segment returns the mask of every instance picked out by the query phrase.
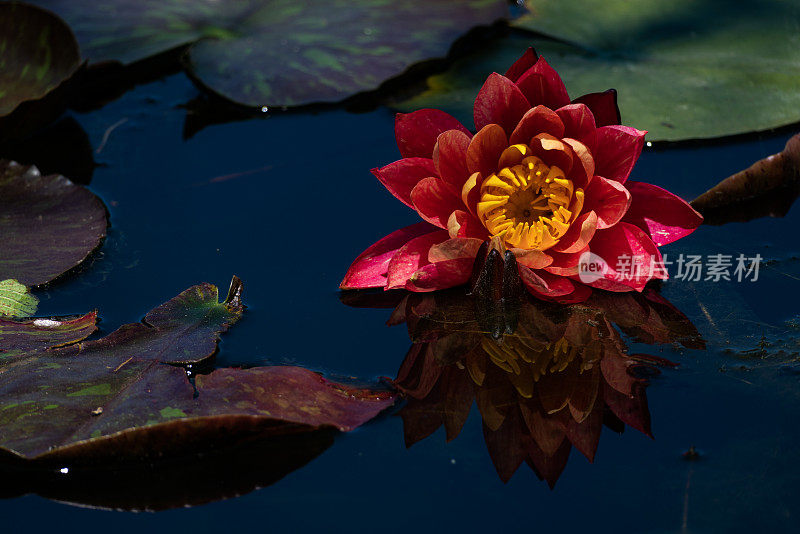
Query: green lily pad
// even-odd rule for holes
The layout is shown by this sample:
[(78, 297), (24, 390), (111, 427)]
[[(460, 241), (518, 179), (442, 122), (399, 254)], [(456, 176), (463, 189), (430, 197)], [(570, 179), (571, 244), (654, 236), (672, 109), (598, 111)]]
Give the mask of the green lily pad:
[[(235, 276), (226, 299), (220, 303), (217, 288), (209, 283), (195, 286), (149, 312), (141, 323), (127, 324), (102, 339), (74, 343), (89, 332), (88, 328), (73, 329), (66, 335), (64, 321), (20, 322), (16, 334), (1, 336), (14, 323), (0, 323), (0, 451), (11, 455), (11, 462), (27, 460), (49, 465), (55, 462), (73, 468), (107, 464), (114, 465), (180, 454), (197, 439), (234, 439), (272, 428), (276, 435), (290, 428), (314, 431), (323, 428), (348, 431), (371, 419), (394, 402), (394, 394), (386, 390), (363, 389), (330, 382), (314, 372), (298, 367), (225, 368), (204, 375), (188, 376), (186, 365), (205, 363), (215, 354), (220, 335), (239, 319), (243, 311), (241, 282)], [(52, 329), (67, 337), (53, 346), (42, 345), (42, 339), (53, 338)]]
[(35, 314), (38, 304), (38, 298), (31, 294), (28, 288), (15, 280), (12, 279), (0, 281), (0, 316), (4, 315), (12, 317), (28, 317)]
[[(429, 78), (429, 90), (397, 106), (404, 110), (431, 107), (445, 109), (471, 125), (472, 101), (490, 72), (503, 72), (531, 45), (560, 73), (572, 97), (613, 87), (618, 90), (620, 107), (624, 123), (650, 132), (649, 139), (670, 141), (694, 138), (712, 138), (768, 129), (800, 121), (800, 93), (797, 82), (800, 76), (800, 3), (769, 0), (735, 3), (719, 0), (679, 0), (668, 2), (641, 0), (586, 0), (575, 2), (552, 0), (530, 0), (527, 5), (532, 13), (511, 23), (521, 29), (483, 49), (480, 54), (460, 60), (446, 73)], [(530, 29), (547, 37), (527, 33)]]
[(41, 175), (35, 166), (25, 166), (5, 160), (0, 160), (0, 235), (2, 239), (0, 250), (0, 279), (15, 279), (28, 287), (47, 283), (81, 263), (100, 243), (106, 234), (107, 223), (107, 213), (102, 201), (87, 189), (77, 185), (60, 175)]
[(0, 118), (14, 111), (23, 102), (42, 98), (72, 76), (81, 65), (81, 57), (77, 41), (66, 23), (52, 13), (34, 6), (12, 2), (2, 2), (0, 6)]
[(192, 77), (211, 90), (235, 102), (251, 106), (295, 106), (319, 102), (339, 101), (360, 92), (376, 89), (381, 83), (404, 72), (409, 66), (420, 61), (445, 56), (454, 41), (472, 27), (493, 22), (508, 15), (504, 0), (413, 0), (402, 2), (387, 0), (330, 0), (322, 4), (308, 0), (245, 0), (238, 2), (221, 2), (214, 0), (105, 0), (89, 3), (66, 0), (36, 0), (36, 4), (49, 8), (66, 19), (74, 29), (84, 55), (93, 62), (116, 61), (128, 64), (180, 46), (192, 44), (186, 56), (187, 67)]

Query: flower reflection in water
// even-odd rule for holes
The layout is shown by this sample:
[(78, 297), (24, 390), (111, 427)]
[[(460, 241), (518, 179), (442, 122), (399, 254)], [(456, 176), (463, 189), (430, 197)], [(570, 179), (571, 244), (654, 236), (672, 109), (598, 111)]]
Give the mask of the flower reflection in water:
[[(500, 479), (507, 481), (524, 461), (553, 488), (565, 466), (573, 446), (592, 462), (603, 425), (621, 433), (627, 425), (650, 436), (650, 418), (645, 391), (647, 380), (659, 367), (675, 365), (665, 359), (643, 354), (628, 354), (620, 331), (636, 341), (646, 343), (675, 343), (687, 348), (703, 348), (704, 344), (692, 323), (656, 292), (648, 289), (643, 294), (594, 292), (590, 300), (580, 305), (564, 306), (536, 301), (526, 296), (512, 302), (470, 296), (460, 289), (427, 294), (404, 294), (388, 322), (394, 324), (406, 323), (413, 344), (399, 370), (395, 383), (408, 399), (400, 414), (403, 419), (406, 444), (410, 446), (444, 426), (448, 441), (458, 436), (475, 400), (482, 418), (485, 442)], [(350, 303), (369, 306), (369, 296), (363, 294)], [(386, 303), (386, 295), (372, 297)]]

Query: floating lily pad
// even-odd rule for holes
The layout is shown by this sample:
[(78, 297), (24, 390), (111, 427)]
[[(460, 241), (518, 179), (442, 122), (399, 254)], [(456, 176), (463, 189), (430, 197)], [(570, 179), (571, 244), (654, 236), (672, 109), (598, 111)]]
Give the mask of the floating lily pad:
[(731, 222), (743, 222), (765, 216), (784, 217), (800, 194), (800, 133), (789, 139), (783, 151), (758, 161), (748, 168), (727, 178), (691, 202), (692, 206), (703, 214), (705, 224), (723, 224)]
[(318, 102), (338, 101), (360, 92), (376, 89), (383, 82), (404, 72), (409, 66), (420, 61), (445, 56), (454, 41), (474, 26), (491, 23), (507, 15), (507, 4), (502, 0), (414, 0), (403, 2), (384, 0), (330, 0), (322, 4), (308, 0), (247, 0), (235, 2), (173, 0), (161, 1), (104, 0), (90, 4), (68, 0), (37, 0), (36, 4), (49, 8), (66, 19), (75, 30), (84, 55), (93, 62), (116, 61), (128, 64), (180, 46), (192, 44), (186, 57), (186, 64), (192, 76), (209, 89), (235, 102), (251, 106), (294, 106)]
[(47, 318), (34, 318), (22, 320), (12, 320), (0, 318), (0, 362), (15, 355), (61, 346), (81, 341), (96, 331), (97, 313), (93, 312), (79, 317), (65, 317), (53, 319)]
[(52, 280), (81, 263), (100, 243), (106, 234), (107, 222), (107, 213), (102, 201), (87, 189), (74, 184), (65, 177), (58, 175), (42, 176), (35, 166), (25, 166), (2, 159), (0, 166), (0, 233), (3, 241), (0, 250), (0, 279), (14, 279), (27, 286), (41, 285)]
[[(219, 302), (217, 288), (209, 283), (195, 286), (149, 312), (141, 323), (127, 324), (102, 339), (74, 343), (90, 332), (82, 318), (83, 326), (66, 333), (68, 321), (24, 321), (13, 335), (2, 335), (9, 330), (9, 322), (0, 323), (0, 448), (11, 454), (10, 464), (24, 460), (45, 465), (60, 463), (68, 469), (102, 465), (116, 466), (182, 454), (197, 438), (204, 440), (231, 440), (265, 432), (270, 427), (275, 434), (284, 434), (288, 428), (314, 431), (324, 428), (347, 431), (367, 422), (395, 401), (391, 391), (358, 388), (332, 382), (311, 371), (297, 367), (265, 367), (245, 369), (221, 369), (189, 379), (185, 365), (203, 363), (215, 354), (220, 334), (239, 319), (243, 311), (241, 282), (235, 276), (225, 302)], [(52, 347), (41, 343), (41, 339), (59, 340)]]
[(0, 282), (0, 316), (4, 315), (12, 317), (28, 317), (35, 313), (38, 306), (38, 298), (32, 295), (27, 287), (14, 280), (4, 280)]
[(530, 0), (527, 4), (532, 13), (512, 23), (516, 27), (539, 32), (548, 38), (518, 31), (486, 48), (480, 54), (458, 61), (448, 72), (429, 78), (429, 91), (399, 105), (403, 110), (431, 107), (445, 109), (471, 125), (472, 101), (489, 73), (504, 72), (527, 47), (532, 46), (561, 74), (572, 97), (616, 87), (624, 123), (650, 132), (650, 140), (677, 140), (693, 138), (710, 138), (768, 129), (800, 121), (800, 91), (796, 90), (800, 73), (800, 3), (769, 0), (735, 3), (722, 0), (679, 0), (659, 3), (648, 0), (586, 0), (572, 3), (559, 0)]
[(72, 32), (65, 22), (50, 12), (33, 6), (12, 2), (2, 2), (0, 6), (0, 117), (7, 115), (13, 111), (23, 102), (42, 98), (72, 76), (81, 65), (81, 57), (77, 42)]

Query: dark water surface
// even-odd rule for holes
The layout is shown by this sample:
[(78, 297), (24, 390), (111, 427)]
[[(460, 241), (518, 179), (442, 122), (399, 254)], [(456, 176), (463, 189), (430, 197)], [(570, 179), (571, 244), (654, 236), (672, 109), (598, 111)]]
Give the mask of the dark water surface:
[[(731, 532), (797, 531), (796, 500), (800, 486), (800, 367), (793, 360), (800, 349), (800, 327), (785, 324), (798, 316), (797, 298), (800, 293), (800, 212), (796, 207), (785, 217), (701, 228), (690, 237), (663, 250), (667, 254), (760, 254), (767, 260), (756, 283), (667, 281), (661, 293), (692, 320), (708, 343), (707, 351), (630, 344), (629, 350), (659, 355), (681, 364), (652, 379), (647, 392), (655, 440), (629, 428), (621, 436), (605, 428), (593, 465), (573, 449), (567, 468), (552, 491), (524, 464), (506, 485), (499, 480), (484, 444), (480, 417), (475, 407), (459, 438), (446, 444), (442, 430), (406, 450), (400, 417), (386, 416), (338, 440), (325, 454), (270, 487), (236, 498), (194, 508), (139, 514), (82, 509), (33, 496), (0, 500), (1, 532), (201, 532), (319, 530), (430, 531), (441, 528), (488, 531)], [(394, 142), (392, 112), (383, 109), (363, 114), (334, 111), (284, 115), (208, 127), (186, 141), (181, 138), (186, 111), (177, 107), (197, 94), (182, 74), (137, 88), (96, 112), (75, 115), (97, 148), (108, 126), (127, 119), (109, 134), (90, 186), (110, 207), (112, 228), (100, 255), (82, 272), (41, 293), (41, 315), (73, 314), (100, 309), (102, 335), (142, 317), (145, 312), (195, 283), (208, 281), (225, 289), (233, 273), (244, 279), (247, 313), (222, 339), (218, 365), (291, 363), (332, 374), (370, 380), (395, 374), (410, 344), (404, 327), (386, 328), (387, 310), (349, 308), (339, 301), (336, 287), (354, 256), (380, 237), (417, 220), (418, 216), (388, 194), (368, 170), (399, 158)], [(632, 177), (660, 185), (691, 199), (724, 177), (782, 149), (788, 134), (694, 148), (646, 149)], [(685, 461), (681, 455), (692, 445), (702, 452), (698, 461)]]

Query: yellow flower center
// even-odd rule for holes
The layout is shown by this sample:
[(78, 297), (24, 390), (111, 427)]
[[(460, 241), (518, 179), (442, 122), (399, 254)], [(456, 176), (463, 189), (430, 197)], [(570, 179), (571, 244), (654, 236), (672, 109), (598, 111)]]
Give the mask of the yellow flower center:
[(547, 165), (537, 156), (527, 156), (517, 164), (506, 167), (485, 179), (481, 186), (481, 198), (477, 205), (477, 215), (492, 236), (500, 236), (508, 248), (544, 250), (553, 246), (566, 233), (575, 214), (570, 210), (574, 191), (573, 184), (559, 167)]

